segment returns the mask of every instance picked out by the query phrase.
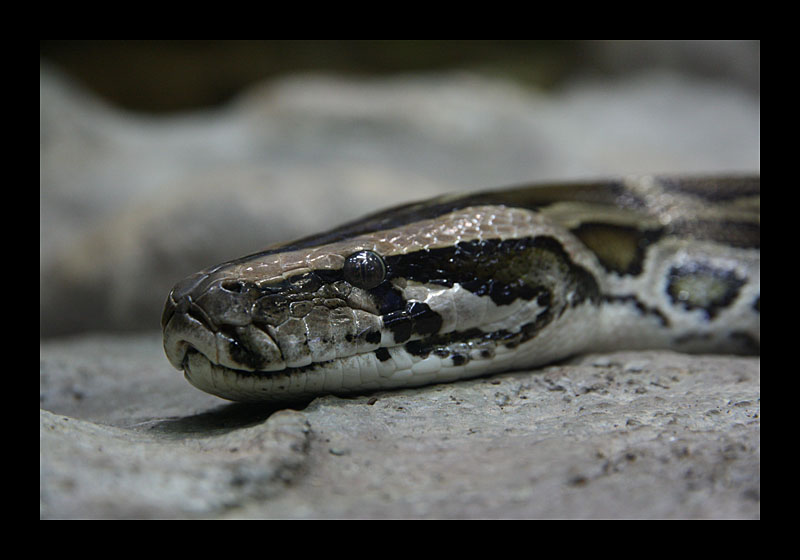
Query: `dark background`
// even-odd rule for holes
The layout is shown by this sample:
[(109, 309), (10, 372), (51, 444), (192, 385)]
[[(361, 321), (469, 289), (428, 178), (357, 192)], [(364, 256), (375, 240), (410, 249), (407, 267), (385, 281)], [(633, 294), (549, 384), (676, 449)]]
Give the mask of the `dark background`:
[(133, 110), (161, 113), (221, 105), (253, 83), (291, 73), (319, 71), (348, 76), (363, 76), (459, 69), (491, 74), (545, 89), (555, 88), (574, 77), (614, 76), (654, 67), (717, 79), (732, 80), (758, 93), (760, 81), (760, 41), (637, 41), (403, 40), (155, 41), (116, 40), (112, 41), (43, 41), (39, 42), (41, 59), (57, 66), (114, 104)]

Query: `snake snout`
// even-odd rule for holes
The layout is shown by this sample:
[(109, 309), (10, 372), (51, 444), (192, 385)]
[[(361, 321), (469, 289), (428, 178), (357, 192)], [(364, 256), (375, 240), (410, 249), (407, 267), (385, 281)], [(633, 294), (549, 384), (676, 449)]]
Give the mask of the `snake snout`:
[(262, 295), (258, 290), (225, 270), (213, 269), (191, 275), (175, 285), (165, 303), (161, 321), (165, 353), (174, 367), (185, 370), (189, 354), (194, 351), (202, 355), (212, 363), (239, 370), (280, 369), (285, 366), (281, 350), (262, 325), (258, 327), (253, 324), (253, 311), (255, 302)]
[(198, 272), (183, 279), (174, 286), (167, 297), (161, 319), (162, 330), (166, 328), (168, 322), (180, 308), (182, 312), (191, 299), (191, 294), (209, 275), (203, 272)]

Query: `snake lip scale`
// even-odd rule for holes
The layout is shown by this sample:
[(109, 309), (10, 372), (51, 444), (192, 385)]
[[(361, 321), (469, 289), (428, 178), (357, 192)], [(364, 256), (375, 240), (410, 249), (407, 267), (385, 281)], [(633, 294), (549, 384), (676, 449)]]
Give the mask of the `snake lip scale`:
[(757, 175), (683, 177), (641, 176), (582, 183), (526, 186), (440, 197), (379, 212), (332, 230), (219, 264), (185, 278), (169, 292), (162, 316), (164, 349), (169, 360), (197, 388), (230, 400), (275, 401), (440, 383), (509, 370), (537, 367), (578, 353), (630, 349), (668, 348), (685, 352), (758, 354), (760, 346), (760, 180)]

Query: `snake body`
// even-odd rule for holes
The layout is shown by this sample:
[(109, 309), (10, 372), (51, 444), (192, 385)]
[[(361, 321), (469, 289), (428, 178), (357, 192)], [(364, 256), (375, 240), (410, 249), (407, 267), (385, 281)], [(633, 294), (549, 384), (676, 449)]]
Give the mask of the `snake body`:
[(760, 341), (760, 181), (759, 176), (675, 178), (646, 176), (577, 184), (532, 186), (444, 197), (387, 210), (333, 230), (211, 267), (179, 282), (169, 294), (161, 320), (167, 357), (195, 387), (230, 400), (279, 400), (447, 382), (495, 372), (534, 367), (583, 352), (623, 349), (670, 348), (678, 351), (759, 354)]

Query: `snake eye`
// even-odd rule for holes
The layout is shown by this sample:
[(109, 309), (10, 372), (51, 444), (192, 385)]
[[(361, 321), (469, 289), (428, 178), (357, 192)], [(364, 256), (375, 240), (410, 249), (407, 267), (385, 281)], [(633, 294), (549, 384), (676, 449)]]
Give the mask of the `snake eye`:
[(381, 256), (374, 252), (369, 250), (363, 250), (352, 254), (345, 260), (343, 271), (344, 279), (352, 285), (364, 289), (370, 289), (375, 287), (382, 283), (386, 276), (386, 266)]

